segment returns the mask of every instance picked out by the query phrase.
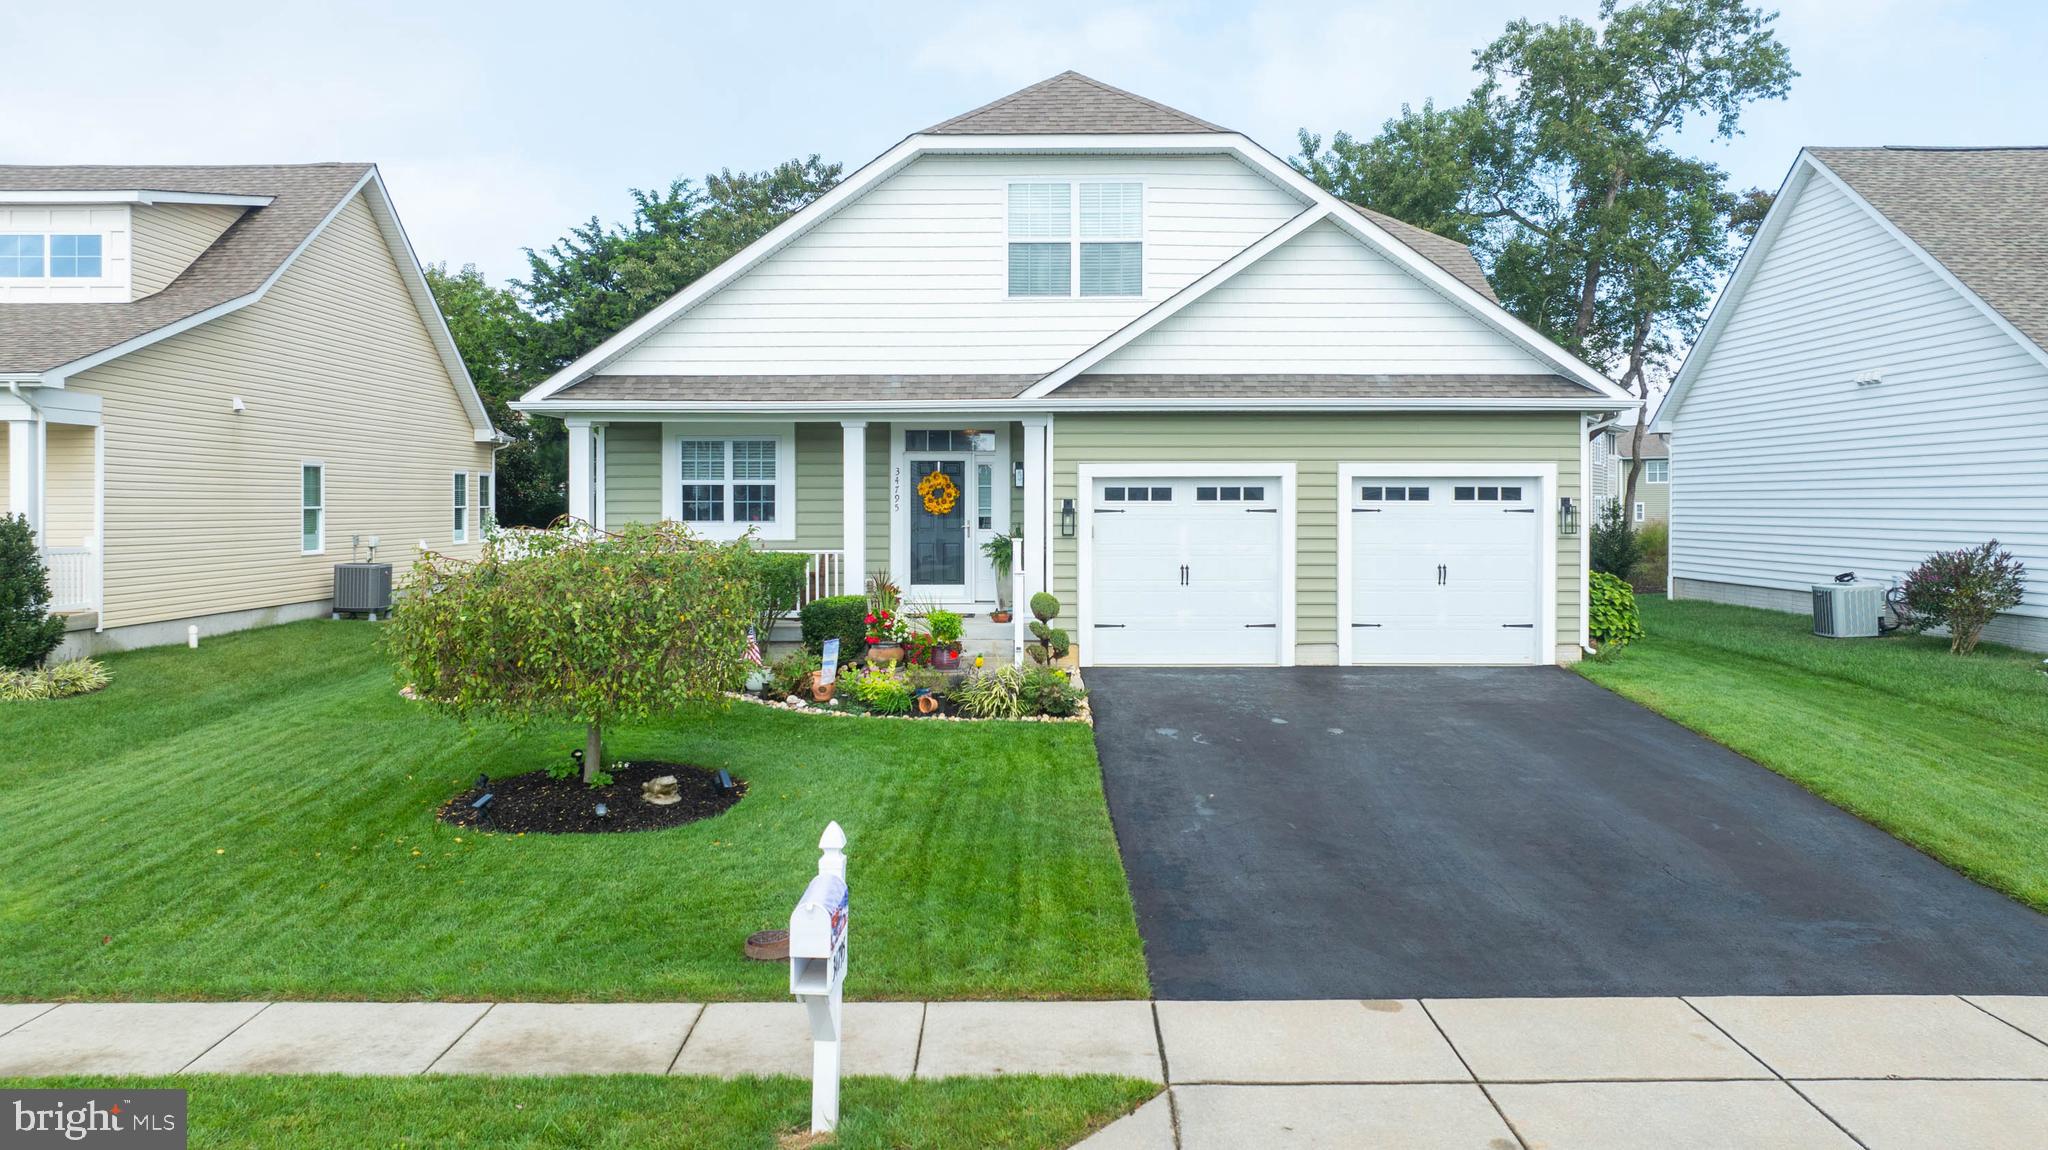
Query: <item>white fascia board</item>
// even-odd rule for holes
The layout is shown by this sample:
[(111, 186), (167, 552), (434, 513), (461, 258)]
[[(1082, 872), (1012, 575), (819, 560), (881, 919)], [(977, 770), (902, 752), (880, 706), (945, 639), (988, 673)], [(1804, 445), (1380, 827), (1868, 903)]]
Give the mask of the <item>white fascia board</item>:
[(1006, 418), (1074, 412), (1348, 412), (1577, 411), (1606, 412), (1641, 404), (1630, 398), (1618, 402), (1589, 394), (1586, 398), (1544, 398), (1510, 399), (1451, 397), (1436, 399), (1394, 398), (1164, 398), (1152, 399), (1108, 398), (1033, 400), (888, 401), (838, 405), (813, 403), (757, 402), (686, 403), (586, 401), (520, 401), (511, 405), (516, 411), (599, 420), (658, 420), (677, 416), (792, 415), (803, 421), (829, 422), (847, 418), (896, 417), (905, 415), (979, 413)]
[(1693, 343), (1659, 408), (1650, 431), (1671, 431), (1671, 423), (1718, 337), (1755, 274), (1764, 254), (1782, 230), (1794, 204), (1806, 185), (1815, 164), (1809, 154), (1802, 149), (1781, 185), (1755, 237), (1744, 253), (1735, 271), (1718, 296), (1700, 333)]
[(274, 201), (274, 197), (260, 196), (145, 190), (106, 190), (14, 190), (0, 191), (0, 204), (56, 205), (129, 203), (134, 204), (192, 204), (255, 207), (266, 207)]
[(406, 234), (378, 170), (373, 165), (365, 189), (367, 203), (431, 340), (457, 391), (458, 397), (473, 426), (475, 443), (497, 442), (498, 435), (434, 298), (417, 255)]
[(1291, 239), (1332, 214), (1330, 209), (1313, 205), (1289, 219), (1230, 258), (1054, 370), (1021, 394), (1024, 399), (1042, 398), (1127, 345)]

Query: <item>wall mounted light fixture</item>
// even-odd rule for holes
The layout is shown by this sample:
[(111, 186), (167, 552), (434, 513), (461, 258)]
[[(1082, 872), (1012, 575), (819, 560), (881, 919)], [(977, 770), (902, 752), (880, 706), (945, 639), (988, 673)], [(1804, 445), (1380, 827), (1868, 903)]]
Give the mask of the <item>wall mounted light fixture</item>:
[(1560, 497), (1558, 513), (1558, 531), (1561, 536), (1577, 536), (1579, 529), (1577, 504), (1570, 496)]
[(1062, 499), (1060, 518), (1061, 536), (1068, 538), (1074, 537), (1076, 530), (1076, 511), (1075, 502), (1072, 498)]

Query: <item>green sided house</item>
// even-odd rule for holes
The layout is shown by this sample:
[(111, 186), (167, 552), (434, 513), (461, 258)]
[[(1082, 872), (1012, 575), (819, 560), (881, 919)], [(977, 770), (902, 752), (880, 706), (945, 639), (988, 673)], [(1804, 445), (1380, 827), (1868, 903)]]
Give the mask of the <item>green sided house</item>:
[(1027, 589), (1056, 592), (1084, 664), (1536, 664), (1573, 661), (1584, 646), (1588, 429), (1635, 405), (1622, 391), (1503, 311), (1470, 253), (1459, 244), (1336, 200), (1243, 135), (1069, 72), (912, 135), (742, 252), (527, 395), (517, 407), (568, 422), (570, 513), (605, 527), (658, 518), (812, 554), (816, 592), (858, 591), (864, 572), (887, 572), (914, 599), (981, 614), (999, 599), (984, 542), (1012, 533)]

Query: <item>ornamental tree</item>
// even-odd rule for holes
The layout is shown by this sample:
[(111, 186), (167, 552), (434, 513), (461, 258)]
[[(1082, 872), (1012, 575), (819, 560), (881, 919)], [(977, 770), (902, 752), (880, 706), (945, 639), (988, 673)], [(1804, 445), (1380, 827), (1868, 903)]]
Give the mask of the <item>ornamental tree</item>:
[(495, 716), (515, 722), (574, 721), (586, 727), (583, 780), (595, 784), (601, 771), (604, 725), (723, 703), (725, 693), (740, 688), (747, 674), (746, 633), (761, 601), (751, 543), (702, 541), (674, 524), (631, 526), (616, 534), (550, 533), (489, 541), (475, 563), (427, 552), (412, 568), (408, 593), (397, 606), (385, 635), (400, 677), (420, 699), (466, 720)]
[(1985, 626), (1998, 614), (2022, 603), (2025, 589), (2025, 565), (1994, 539), (1978, 546), (1934, 553), (1907, 575), (1902, 586), (1904, 605), (1903, 624), (1919, 632), (1941, 626), (1948, 630), (1953, 654), (1968, 655), (1975, 649)]

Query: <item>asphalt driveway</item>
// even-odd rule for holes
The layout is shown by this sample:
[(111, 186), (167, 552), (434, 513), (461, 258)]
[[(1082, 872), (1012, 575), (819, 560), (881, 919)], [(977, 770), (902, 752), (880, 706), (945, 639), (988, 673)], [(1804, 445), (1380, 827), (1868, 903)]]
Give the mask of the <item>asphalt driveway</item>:
[(1763, 768), (1563, 669), (1103, 669), (1088, 673), (1105, 781), (1157, 996), (1194, 999), (1724, 994), (2048, 993), (2048, 918), (1968, 879)]

